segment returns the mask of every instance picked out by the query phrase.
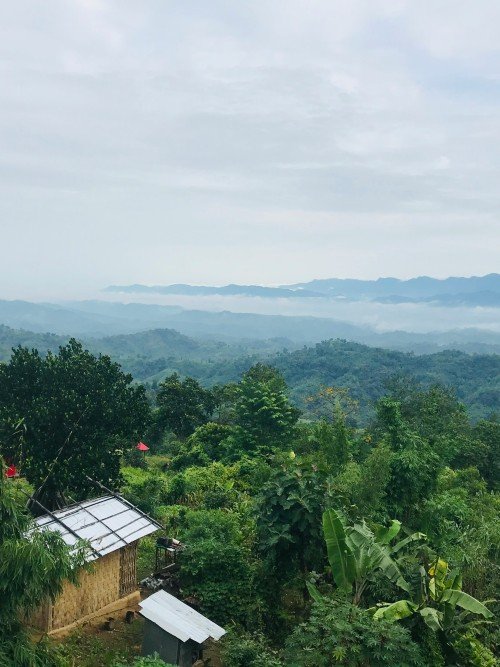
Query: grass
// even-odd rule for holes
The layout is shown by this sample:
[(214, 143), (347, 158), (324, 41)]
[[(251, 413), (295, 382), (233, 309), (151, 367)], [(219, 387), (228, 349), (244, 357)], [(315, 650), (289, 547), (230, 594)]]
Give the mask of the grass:
[(85, 625), (61, 640), (57, 640), (58, 646), (67, 661), (69, 667), (113, 667), (116, 663), (131, 664), (135, 658), (140, 655), (143, 629), (143, 623), (141, 619), (136, 619), (130, 624), (126, 624), (123, 620), (117, 619), (116, 628), (112, 631), (103, 630), (101, 625)]

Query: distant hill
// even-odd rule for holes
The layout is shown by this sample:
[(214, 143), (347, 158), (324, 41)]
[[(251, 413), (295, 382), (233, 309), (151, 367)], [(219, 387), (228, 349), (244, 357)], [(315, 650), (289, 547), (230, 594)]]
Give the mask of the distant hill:
[(22, 346), (31, 349), (37, 349), (44, 353), (48, 351), (57, 351), (59, 347), (67, 342), (68, 338), (49, 333), (41, 334), (23, 330), (17, 330), (4, 325), (0, 324), (0, 361), (5, 361), (10, 357), (12, 348)]
[(426, 387), (437, 383), (453, 387), (459, 399), (465, 403), (474, 417), (484, 417), (500, 411), (500, 355), (468, 355), (462, 352), (446, 350), (435, 354), (417, 356), (413, 354), (364, 346), (359, 344), (336, 340), (323, 342), (312, 347), (277, 355), (271, 362), (282, 372), (292, 388), (295, 398), (299, 401), (311, 393), (311, 388), (323, 385), (336, 385), (349, 387), (354, 395), (366, 408), (385, 393), (388, 380), (397, 375), (409, 376)]
[[(418, 355), (371, 347), (341, 340), (330, 340), (294, 351), (279, 353), (268, 358), (267, 362), (282, 372), (291, 390), (292, 397), (299, 407), (306, 408), (305, 398), (316, 393), (323, 386), (340, 386), (349, 388), (354, 398), (360, 402), (360, 411), (362, 422), (372, 415), (375, 402), (386, 393), (388, 384), (394, 377), (408, 377), (425, 387), (440, 384), (453, 388), (459, 398), (468, 408), (473, 418), (480, 418), (500, 413), (500, 355), (471, 355), (456, 351), (445, 351), (428, 355)], [(256, 360), (254, 356), (231, 361), (200, 364), (187, 362), (176, 365), (176, 371), (196, 377), (207, 385), (236, 381)], [(163, 378), (161, 374), (153, 378), (157, 380)]]
[[(216, 361), (227, 361), (250, 355), (260, 358), (264, 358), (285, 348), (294, 349), (294, 345), (288, 340), (279, 338), (264, 340), (247, 340), (230, 343), (210, 339), (204, 340), (191, 338), (171, 329), (156, 329), (131, 334), (111, 336), (100, 338), (78, 337), (89, 350), (96, 354), (106, 354), (121, 364), (125, 371), (129, 372), (140, 380), (169, 368), (176, 368), (177, 364), (188, 361), (196, 363), (210, 363)], [(13, 348), (20, 346), (36, 349), (43, 355), (48, 351), (57, 352), (58, 348), (68, 342), (70, 336), (32, 332), (0, 325), (0, 361), (6, 361), (10, 358)]]
[[(100, 352), (118, 357), (135, 356), (149, 357), (156, 356), (200, 357), (207, 354), (206, 348), (200, 343), (172, 329), (156, 329), (127, 335), (118, 335), (91, 340), (91, 346)], [(210, 346), (215, 348), (218, 344), (214, 343)], [(223, 342), (219, 345), (224, 347)]]
[(66, 335), (77, 335), (100, 336), (108, 334), (127, 332), (130, 326), (123, 323), (122, 319), (114, 316), (109, 308), (107, 312), (89, 312), (69, 306), (64, 306), (47, 303), (35, 303), (19, 300), (9, 301), (0, 299), (0, 323), (4, 324), (16, 329), (24, 329), (40, 333), (50, 332)]
[(394, 296), (407, 297), (417, 299), (430, 298), (440, 295), (472, 294), (476, 293), (489, 292), (500, 294), (500, 274), (494, 273), (483, 276), (477, 277), (451, 277), (444, 279), (439, 279), (423, 276), (407, 280), (401, 280), (394, 278), (380, 278), (376, 280), (336, 279), (323, 279), (283, 286), (287, 289), (313, 291), (324, 295), (358, 299), (365, 298), (373, 299)]
[[(436, 383), (452, 386), (475, 418), (487, 416), (496, 411), (500, 413), (500, 355), (471, 354), (455, 351), (445, 351), (434, 354), (418, 355), (368, 346), (343, 340), (329, 340), (313, 346), (285, 351), (282, 339), (231, 344), (212, 340), (196, 340), (169, 329), (162, 329), (131, 334), (84, 340), (85, 346), (95, 353), (107, 353), (139, 381), (156, 382), (174, 371), (197, 378), (206, 385), (210, 385), (237, 381), (250, 366), (258, 361), (269, 363), (280, 370), (289, 384), (294, 401), (303, 409), (305, 397), (317, 392), (322, 385), (347, 386), (361, 405), (361, 416), (364, 420), (370, 415), (375, 401), (385, 393), (388, 380), (397, 375), (408, 376), (426, 386)], [(9, 359), (11, 348), (20, 344), (44, 353), (48, 350), (54, 351), (67, 342), (69, 337), (36, 333), (0, 326), (0, 362)]]
[[(0, 301), (0, 323), (17, 330), (23, 329), (36, 333), (50, 332), (64, 336), (74, 336), (86, 339), (125, 335), (162, 329), (169, 329), (204, 343), (218, 341), (239, 347), (242, 352), (264, 348), (275, 351), (284, 347), (291, 348), (303, 344), (311, 344), (333, 338), (340, 338), (376, 346), (425, 353), (451, 348), (473, 353), (500, 353), (500, 332), (470, 328), (443, 332), (417, 333), (398, 331), (379, 333), (367, 326), (358, 326), (350, 323), (327, 318), (300, 316), (266, 315), (253, 313), (215, 312), (200, 310), (186, 310), (182, 307), (132, 303), (125, 304), (100, 301), (71, 302), (63, 305), (39, 304), (22, 301)], [(106, 347), (111, 346), (135, 345), (131, 340), (102, 343)], [(156, 336), (155, 342), (162, 346)], [(215, 353), (212, 346), (210, 354)]]
[(103, 291), (127, 294), (164, 294), (196, 296), (244, 296), (270, 298), (342, 298), (352, 300), (381, 300), (392, 303), (400, 303), (409, 301), (435, 303), (442, 305), (500, 306), (500, 274), (490, 274), (480, 277), (451, 277), (442, 280), (424, 276), (404, 281), (394, 278), (382, 278), (374, 280), (338, 279), (324, 279), (275, 287), (233, 284), (222, 286), (205, 286), (181, 284), (147, 286), (142, 284), (109, 286)]
[(438, 294), (428, 297), (413, 297), (393, 295), (382, 297), (378, 297), (374, 300), (380, 303), (392, 304), (411, 303), (425, 303), (450, 307), (479, 307), (500, 308), (500, 292), (486, 291), (477, 291), (479, 292), (448, 294)]

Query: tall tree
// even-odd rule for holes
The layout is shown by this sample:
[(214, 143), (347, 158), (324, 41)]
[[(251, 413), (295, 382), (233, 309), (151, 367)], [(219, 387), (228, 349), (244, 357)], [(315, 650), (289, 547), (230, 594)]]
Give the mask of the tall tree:
[(391, 467), (392, 471), (390, 480), (387, 486), (387, 504), (390, 512), (411, 525), (411, 517), (415, 518), (417, 511), (424, 500), (428, 497), (435, 487), (442, 461), (428, 441), (412, 430), (402, 416), (400, 403), (389, 398), (383, 398), (377, 405), (378, 428), (381, 441), (386, 443), (393, 452)]
[[(123, 373), (118, 365), (105, 356), (95, 356), (83, 349), (82, 344), (73, 339), (56, 354), (49, 353), (43, 358), (37, 351), (19, 347), (14, 351), (10, 363), (0, 366), (0, 444), (3, 453), (9, 455), (21, 469), (22, 473), (35, 487), (38, 499), (51, 509), (64, 503), (70, 498), (77, 500), (84, 498), (92, 491), (92, 483), (87, 480), (87, 475), (108, 486), (116, 486), (119, 479), (120, 456), (123, 448), (129, 446), (141, 436), (148, 422), (149, 408), (143, 387), (131, 385), (132, 377)], [(9, 437), (15, 420), (22, 424), (22, 438), (13, 440)]]
[(476, 460), (473, 459), (469, 464), (476, 465), (487, 482), (490, 487), (496, 491), (500, 490), (500, 421), (492, 419), (490, 420), (481, 420), (474, 428), (473, 433), (476, 444), (476, 449), (482, 450), (483, 456)]
[(299, 414), (298, 410), (291, 405), (287, 395), (287, 386), (280, 373), (273, 368), (262, 364), (257, 364), (246, 372), (238, 386), (235, 409), (237, 426), (239, 431), (237, 440), (244, 451), (259, 451), (267, 453), (273, 450), (290, 446)]
[(266, 484), (262, 488), (256, 498), (257, 525), (260, 547), (271, 568), (275, 568), (277, 578), (281, 580), (294, 577), (298, 570), (304, 575), (314, 567), (320, 567), (323, 562), (323, 555), (321, 526), (318, 519), (324, 508), (327, 497), (326, 475), (308, 463), (295, 459), (275, 468)]
[(178, 436), (184, 438), (192, 434), (196, 428), (208, 422), (216, 406), (216, 401), (212, 392), (202, 387), (195, 379), (188, 377), (182, 380), (176, 372), (166, 378), (159, 386), (157, 397), (157, 405), (159, 409), (158, 418), (160, 424), (174, 432)]

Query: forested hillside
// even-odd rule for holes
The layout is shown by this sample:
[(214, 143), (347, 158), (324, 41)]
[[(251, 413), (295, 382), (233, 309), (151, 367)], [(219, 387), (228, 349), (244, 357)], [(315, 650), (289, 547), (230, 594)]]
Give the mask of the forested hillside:
[(343, 341), (327, 341), (314, 347), (279, 355), (270, 362), (283, 373), (297, 401), (304, 398), (319, 386), (332, 384), (349, 388), (352, 394), (365, 405), (372, 404), (386, 392), (390, 381), (398, 377), (404, 377), (427, 388), (434, 384), (440, 384), (454, 389), (459, 399), (465, 403), (473, 417), (486, 417), (500, 410), (500, 355), (472, 355), (450, 350), (430, 355), (416, 355), (368, 347)]
[[(150, 394), (106, 356), (95, 357), (74, 340), (58, 352), (44, 357), (23, 347), (16, 350), (8, 364), (0, 364), (0, 455), (19, 464), (21, 479), (7, 480), (0, 476), (0, 593), (0, 664), (12, 667), (166, 667), (164, 662), (137, 658), (143, 627), (140, 619), (134, 620), (134, 635), (99, 631), (79, 629), (61, 641), (33, 642), (23, 623), (23, 612), (34, 609), (46, 595), (58, 595), (65, 578), (75, 579), (83, 558), (54, 537), (34, 532), (25, 504), (30, 493), (50, 509), (95, 495), (95, 485), (87, 476), (120, 492), (166, 527), (167, 535), (184, 543), (176, 568), (165, 586), (228, 631), (211, 655), (224, 667), (496, 667), (499, 646), (498, 615), (500, 520), (500, 423), (493, 418), (472, 423), (464, 406), (445, 387), (424, 388), (396, 381), (376, 403), (373, 415), (362, 428), (357, 424), (358, 406), (348, 389), (327, 385), (311, 397), (307, 421), (290, 401), (287, 384), (277, 369), (256, 363), (232, 383), (206, 389), (193, 378), (170, 375)], [(379, 367), (370, 376), (369, 349), (336, 341), (274, 358), (300, 382), (308, 363), (317, 380), (356, 368), (352, 381), (364, 373), (369, 391), (380, 391), (376, 374), (392, 368), (391, 356), (380, 355)], [(155, 538), (144, 538), (139, 547), (139, 577), (149, 574), (154, 566)], [(462, 369), (465, 375), (491, 374), (491, 359)], [(436, 365), (452, 377), (456, 355), (449, 354)], [(138, 439), (147, 440), (151, 451), (145, 456), (135, 448)], [(425, 365), (421, 372), (438, 373)]]
[[(108, 354), (139, 381), (155, 385), (171, 372), (194, 377), (207, 386), (235, 381), (256, 362), (263, 361), (280, 370), (288, 384), (294, 404), (307, 412), (307, 397), (316, 392), (324, 385), (334, 385), (348, 388), (360, 405), (359, 417), (363, 422), (373, 414), (374, 405), (396, 378), (427, 387), (438, 384), (450, 387), (468, 408), (473, 419), (489, 416), (500, 411), (500, 355), (469, 354), (450, 350), (428, 355), (417, 355), (372, 347), (342, 340), (332, 340), (295, 350), (283, 351), (291, 343), (279, 339), (242, 341), (233, 344), (211, 340), (193, 339), (168, 328), (125, 335), (120, 335), (84, 341), (85, 346), (93, 352)], [(13, 347), (20, 345), (37, 349), (43, 354), (48, 350), (55, 352), (59, 346), (67, 342), (67, 338), (50, 334), (36, 334), (0, 325), (0, 360), (8, 360)]]
[[(500, 355), (470, 355), (455, 351), (446, 351), (429, 355), (417, 355), (375, 348), (341, 340), (333, 340), (321, 343), (313, 347), (305, 347), (299, 350), (268, 356), (266, 362), (279, 370), (287, 381), (294, 402), (302, 408), (306, 408), (305, 399), (319, 390), (321, 386), (334, 385), (349, 388), (352, 394), (360, 403), (362, 417), (366, 418), (372, 411), (374, 403), (386, 392), (389, 385), (395, 378), (405, 378), (409, 381), (428, 387), (434, 384), (440, 384), (453, 388), (459, 397), (468, 407), (473, 418), (487, 416), (500, 410)], [(196, 377), (207, 386), (234, 381), (257, 360), (255, 356), (220, 362), (202, 363), (187, 361), (181, 361), (174, 365), (175, 370)]]

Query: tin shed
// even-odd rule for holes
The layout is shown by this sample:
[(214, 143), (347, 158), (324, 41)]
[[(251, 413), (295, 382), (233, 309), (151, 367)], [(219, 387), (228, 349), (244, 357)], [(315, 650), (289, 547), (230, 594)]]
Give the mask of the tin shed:
[(195, 661), (201, 657), (203, 643), (210, 638), (218, 640), (225, 634), (225, 630), (167, 592), (160, 590), (140, 603), (140, 613), (145, 619), (145, 623), (142, 654), (146, 656), (158, 653), (165, 662), (182, 667), (191, 667)]
[(30, 619), (31, 625), (44, 632), (51, 633), (79, 624), (101, 613), (137, 603), (139, 599), (136, 571), (137, 546), (139, 539), (162, 528), (159, 524), (120, 496), (110, 495), (79, 503), (37, 518), (36, 523), (39, 529), (58, 531), (68, 546), (74, 546), (81, 538), (90, 544), (88, 560), (93, 562), (91, 570), (81, 572), (79, 587), (65, 582), (61, 595), (53, 603), (48, 599)]

